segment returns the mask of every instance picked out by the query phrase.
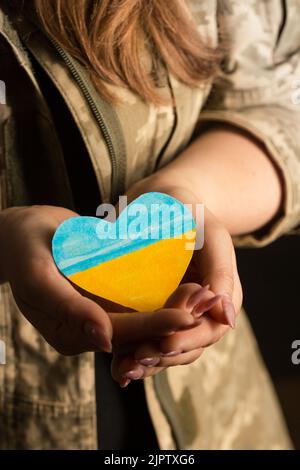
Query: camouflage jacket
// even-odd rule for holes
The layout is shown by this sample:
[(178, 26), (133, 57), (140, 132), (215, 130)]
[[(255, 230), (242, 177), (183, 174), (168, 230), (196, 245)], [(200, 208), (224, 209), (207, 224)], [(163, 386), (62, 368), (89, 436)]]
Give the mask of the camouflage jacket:
[[(32, 66), (32, 56), (38, 62), (61, 95), (80, 133), (93, 167), (103, 201), (110, 201), (133, 183), (172, 159), (189, 144), (194, 129), (206, 121), (226, 122), (247, 130), (263, 143), (279, 169), (284, 186), (284, 200), (281, 214), (265, 234), (252, 234), (236, 239), (238, 245), (261, 246), (294, 229), (300, 222), (300, 98), (297, 89), (300, 77), (300, 4), (298, 0), (221, 0), (188, 0), (189, 8), (203, 36), (217, 45), (220, 26), (230, 45), (219, 80), (203, 89), (190, 89), (162, 69), (159, 87), (166, 96), (174, 95), (176, 105), (156, 107), (143, 102), (130, 91), (114, 89), (123, 99), (123, 104), (109, 107), (97, 94), (83, 71), (75, 61), (38, 31), (24, 22), (16, 27), (0, 7), (0, 79), (6, 83), (7, 104), (0, 104), (0, 207), (41, 202), (72, 207), (72, 196), (63, 157), (62, 144), (55, 130), (52, 117)], [(161, 449), (232, 449), (247, 448), (287, 449), (291, 445), (271, 383), (261, 359), (250, 327), (244, 313), (240, 316), (236, 331), (228, 334), (196, 363), (171, 369), (145, 381), (145, 389), (149, 410)], [(48, 345), (18, 311), (8, 285), (2, 285), (0, 296), (0, 337), (7, 345), (7, 364), (0, 367), (0, 449), (95, 449), (97, 444), (95, 401), (94, 356), (89, 353), (74, 357), (62, 357)]]

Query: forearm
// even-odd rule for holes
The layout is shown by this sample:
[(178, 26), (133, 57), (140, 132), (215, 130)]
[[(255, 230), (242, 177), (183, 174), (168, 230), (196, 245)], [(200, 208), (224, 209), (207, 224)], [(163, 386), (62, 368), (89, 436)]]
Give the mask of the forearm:
[(263, 147), (249, 136), (233, 128), (225, 126), (219, 126), (210, 129), (193, 142), (181, 155), (154, 175), (157, 188), (173, 183), (193, 191), (198, 201), (204, 203), (218, 218), (222, 222), (232, 235), (246, 233), (261, 228), (275, 217), (280, 208), (282, 200), (282, 186), (279, 174), (272, 161)]

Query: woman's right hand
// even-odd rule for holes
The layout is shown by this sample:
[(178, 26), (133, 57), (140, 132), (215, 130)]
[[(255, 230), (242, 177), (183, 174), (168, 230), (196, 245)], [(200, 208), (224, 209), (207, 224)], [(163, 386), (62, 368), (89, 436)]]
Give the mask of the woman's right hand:
[(46, 340), (51, 345), (59, 352), (63, 354), (74, 354), (97, 348), (89, 334), (89, 324), (95, 323), (102, 330), (102, 335), (98, 339), (98, 347), (106, 351), (111, 350), (110, 341), (112, 334), (110, 320), (102, 309), (95, 303), (79, 294), (69, 282), (58, 271), (52, 257), (51, 246), (52, 237), (60, 223), (68, 218), (78, 215), (73, 212), (63, 208), (48, 206), (33, 206), (7, 209), (0, 213), (0, 233), (1, 279), (9, 282), (17, 305), (26, 318), (33, 324)]
[(78, 214), (64, 208), (48, 206), (34, 206), (6, 209), (0, 213), (0, 280), (9, 282), (16, 302), (20, 310), (33, 326), (38, 330), (48, 343), (60, 353), (66, 355), (74, 355), (82, 352), (102, 350), (108, 352), (112, 351), (112, 339), (114, 339), (114, 350), (119, 347), (132, 349), (136, 343), (141, 345), (143, 341), (149, 341), (153, 336), (157, 337), (167, 335), (174, 331), (191, 325), (194, 321), (191, 315), (178, 309), (163, 309), (158, 316), (156, 312), (143, 313), (142, 315), (118, 313), (109, 314), (99, 305), (76, 290), (70, 282), (60, 274), (53, 260), (51, 249), (51, 240), (58, 226), (65, 220)]

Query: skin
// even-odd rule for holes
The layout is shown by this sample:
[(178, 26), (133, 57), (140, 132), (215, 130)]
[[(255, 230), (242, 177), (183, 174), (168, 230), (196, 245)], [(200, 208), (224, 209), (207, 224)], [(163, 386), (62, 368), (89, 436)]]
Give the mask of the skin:
[[(62, 354), (71, 355), (83, 352), (100, 350), (113, 353), (112, 376), (123, 387), (128, 385), (131, 380), (137, 380), (156, 373), (167, 367), (188, 364), (198, 359), (206, 347), (215, 343), (229, 330), (227, 313), (238, 314), (242, 303), (242, 293), (231, 235), (243, 234), (261, 228), (275, 217), (282, 203), (282, 189), (279, 174), (265, 150), (248, 135), (228, 126), (215, 126), (200, 136), (179, 156), (171, 163), (155, 174), (139, 182), (128, 190), (128, 195), (131, 200), (146, 192), (153, 191), (165, 192), (188, 204), (193, 204), (201, 202), (205, 204), (205, 244), (203, 249), (195, 252), (183, 282), (159, 312), (147, 312), (138, 315), (84, 296), (58, 272), (51, 254), (51, 239), (58, 225), (64, 220), (75, 215), (72, 211), (60, 207), (40, 206), (13, 208), (2, 211), (0, 215), (0, 281), (10, 283), (15, 299), (21, 311), (55, 349)], [(217, 293), (221, 295), (213, 307), (205, 309), (208, 300), (214, 298)], [(205, 290), (200, 301), (194, 302), (203, 287), (208, 284), (210, 288)], [(195, 305), (200, 313), (195, 316)]]

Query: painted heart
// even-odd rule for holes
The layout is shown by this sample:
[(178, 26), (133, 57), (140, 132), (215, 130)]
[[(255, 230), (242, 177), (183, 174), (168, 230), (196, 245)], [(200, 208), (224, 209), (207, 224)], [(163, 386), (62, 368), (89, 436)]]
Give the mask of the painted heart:
[(52, 245), (53, 257), (60, 272), (76, 285), (88, 292), (137, 311), (152, 311), (162, 307), (173, 291), (177, 288), (185, 273), (192, 256), (195, 243), (196, 225), (192, 215), (188, 208), (174, 198), (162, 193), (148, 193), (141, 196), (125, 208), (115, 223), (94, 217), (76, 217), (68, 219), (59, 226), (53, 238)]

